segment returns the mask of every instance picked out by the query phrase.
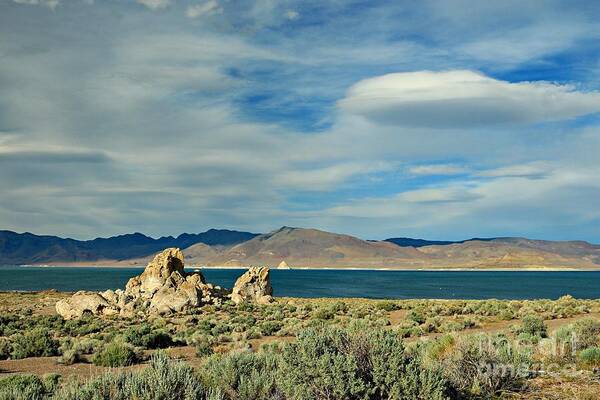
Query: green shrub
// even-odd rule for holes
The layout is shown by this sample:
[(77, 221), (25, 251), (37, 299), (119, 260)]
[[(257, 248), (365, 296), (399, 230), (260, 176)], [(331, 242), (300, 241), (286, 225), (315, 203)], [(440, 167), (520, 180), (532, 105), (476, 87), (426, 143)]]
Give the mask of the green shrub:
[(192, 367), (183, 363), (172, 361), (162, 352), (157, 352), (152, 358), (149, 366), (139, 371), (131, 372), (107, 373), (84, 383), (74, 382), (64, 386), (55, 393), (52, 400), (96, 400), (100, 399), (121, 400), (135, 399), (140, 400), (161, 400), (204, 399), (207, 392), (194, 372)]
[(573, 330), (575, 337), (577, 348), (582, 349), (598, 346), (600, 343), (600, 321), (592, 318), (585, 318), (575, 322), (573, 325)]
[(0, 360), (6, 359), (10, 357), (11, 355), (12, 350), (12, 346), (10, 340), (7, 338), (0, 337)]
[(335, 313), (332, 309), (325, 307), (320, 307), (312, 313), (312, 317), (313, 319), (322, 320), (329, 320), (334, 318), (335, 317)]
[(264, 321), (259, 325), (260, 333), (264, 336), (271, 336), (273, 335), (283, 327), (283, 323), (282, 323), (278, 321)]
[(395, 302), (391, 301), (381, 301), (376, 304), (376, 308), (382, 310), (389, 312), (394, 311), (399, 309), (399, 305)]
[(211, 337), (206, 336), (202, 336), (197, 338), (195, 342), (196, 354), (199, 357), (205, 357), (209, 356), (213, 354), (213, 350), (212, 346), (214, 341)]
[(422, 312), (420, 312), (416, 310), (411, 310), (407, 315), (407, 319), (414, 322), (418, 324), (423, 324), (426, 320), (426, 319)]
[(173, 344), (173, 340), (169, 334), (161, 330), (154, 330), (149, 324), (141, 324), (143, 325), (128, 328), (123, 335), (125, 341), (137, 347), (141, 347), (147, 349), (167, 348)]
[(64, 365), (70, 365), (84, 361), (82, 353), (76, 349), (72, 348), (70, 349), (64, 350), (58, 360), (58, 362)]
[(20, 359), (30, 357), (45, 357), (58, 355), (59, 346), (59, 342), (53, 338), (51, 332), (44, 328), (35, 328), (34, 330), (21, 334), (14, 335), (12, 339), (12, 349), (11, 356), (16, 359)]
[(484, 398), (492, 398), (502, 391), (520, 388), (531, 366), (531, 354), (529, 350), (521, 351), (507, 338), (501, 335), (483, 335), (476, 335), (459, 337), (452, 351), (442, 359), (441, 366), (445, 375), (459, 393), (474, 395)]
[(29, 399), (33, 400), (42, 399), (46, 391), (43, 382), (39, 377), (32, 375), (14, 375), (6, 378), (0, 379), (0, 399), (14, 400)]
[(579, 359), (584, 366), (589, 367), (594, 367), (592, 368), (600, 367), (600, 347), (590, 347), (583, 350), (579, 353)]
[(205, 385), (212, 389), (215, 393), (219, 393), (224, 398), (230, 400), (270, 400), (276, 398), (277, 389), (275, 385), (276, 357), (271, 353), (231, 353), (226, 355), (215, 355), (209, 358), (200, 371), (200, 375)]
[(300, 333), (296, 342), (289, 343), (284, 347), (278, 370), (277, 381), (286, 399), (294, 400), (307, 399), (381, 399), (385, 398), (402, 399), (439, 399), (446, 398), (447, 387), (446, 382), (439, 371), (424, 368), (416, 358), (412, 357), (405, 352), (401, 338), (392, 332), (381, 329), (369, 330), (362, 327), (345, 330), (325, 327), (306, 330)]
[(100, 332), (104, 327), (104, 323), (100, 320), (95, 318), (89, 317), (82, 317), (84, 318), (69, 320), (64, 323), (64, 331), (68, 334), (74, 336), (84, 336), (93, 333)]
[(59, 374), (55, 373), (50, 373), (48, 374), (47, 374), (42, 377), (43, 381), (44, 388), (47, 394), (48, 393), (53, 393), (59, 386), (61, 380), (61, 376)]
[(547, 328), (543, 320), (540, 316), (529, 314), (523, 318), (522, 323), (516, 330), (515, 332), (517, 335), (521, 334), (525, 334), (533, 337), (534, 336), (541, 338), (547, 337)]
[(129, 345), (115, 341), (109, 344), (101, 351), (95, 354), (92, 360), (95, 365), (107, 367), (120, 367), (132, 365), (138, 361), (138, 357), (134, 351)]

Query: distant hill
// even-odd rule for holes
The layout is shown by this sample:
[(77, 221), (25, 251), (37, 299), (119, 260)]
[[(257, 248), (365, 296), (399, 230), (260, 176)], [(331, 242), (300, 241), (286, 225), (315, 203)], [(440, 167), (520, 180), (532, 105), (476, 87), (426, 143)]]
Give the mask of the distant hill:
[(121, 235), (108, 238), (99, 238), (91, 240), (83, 241), (53, 236), (40, 236), (29, 233), (18, 233), (10, 231), (0, 231), (0, 264), (36, 264), (64, 262), (69, 263), (101, 261), (119, 261), (147, 257), (167, 247), (174, 247), (187, 248), (198, 243), (204, 243), (210, 246), (229, 246), (249, 240), (258, 235), (252, 233), (227, 230), (211, 229), (205, 232), (197, 234), (182, 234), (177, 237), (168, 236), (155, 239), (139, 233)]
[[(193, 257), (189, 257), (191, 262), (204, 262), (213, 265), (240, 265), (244, 266), (256, 264), (278, 265), (282, 260), (292, 266), (379, 266), (384, 262), (400, 258), (417, 256), (417, 251), (413, 249), (405, 249), (391, 243), (382, 241), (372, 242), (359, 239), (355, 237), (312, 229), (283, 227), (270, 233), (260, 235), (246, 242), (241, 243), (218, 253), (214, 256), (203, 260)], [(187, 257), (190, 249), (184, 251)]]
[[(595, 269), (600, 268), (600, 246), (590, 244), (586, 242), (562, 242), (540, 241), (517, 238), (498, 238), (472, 239), (460, 242), (430, 241), (415, 239), (406, 239), (397, 244), (392, 240), (378, 241), (366, 241), (355, 237), (312, 229), (284, 227), (270, 233), (257, 236), (250, 240), (231, 247), (217, 250), (196, 245), (184, 250), (189, 262), (199, 264), (229, 266), (268, 265), (275, 266), (284, 261), (292, 267), (415, 268), (590, 268)], [(411, 240), (414, 246), (408, 245)]]
[(378, 268), (401, 269), (458, 268), (484, 269), (489, 268), (548, 268), (600, 269), (600, 246), (581, 241), (547, 241), (522, 238), (477, 238), (460, 241), (430, 241), (422, 239), (394, 238), (381, 241), (367, 241), (352, 236), (313, 229), (283, 227), (272, 232), (264, 234), (212, 229), (201, 234), (185, 234), (154, 239), (140, 233), (83, 241), (0, 230), (0, 264), (89, 264), (94, 262), (119, 265), (143, 265), (156, 253), (167, 247), (178, 247), (183, 249), (187, 264), (191, 266), (233, 266), (246, 267), (252, 265), (278, 266), (283, 260), (293, 268), (311, 267), (316, 268)]

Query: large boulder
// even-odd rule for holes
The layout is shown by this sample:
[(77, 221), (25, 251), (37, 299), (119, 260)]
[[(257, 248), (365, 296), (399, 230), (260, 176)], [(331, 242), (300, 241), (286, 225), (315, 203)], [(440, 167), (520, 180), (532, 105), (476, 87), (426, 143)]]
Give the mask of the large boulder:
[(272, 293), (273, 293), (270, 280), (270, 271), (268, 267), (251, 267), (248, 271), (238, 278), (232, 290), (231, 299), (234, 303), (238, 304), (242, 302), (255, 302), (261, 304), (266, 304), (273, 301)]
[(93, 292), (79, 291), (70, 298), (65, 300), (61, 300), (56, 303), (56, 312), (65, 319), (70, 319), (79, 318), (87, 314), (94, 315), (114, 315), (119, 313), (118, 307), (114, 304), (110, 302), (100, 294)]

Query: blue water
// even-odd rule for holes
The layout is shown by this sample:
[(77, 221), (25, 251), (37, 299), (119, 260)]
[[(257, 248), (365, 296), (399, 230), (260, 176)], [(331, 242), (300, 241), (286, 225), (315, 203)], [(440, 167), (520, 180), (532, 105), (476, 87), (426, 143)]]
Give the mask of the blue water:
[[(275, 296), (304, 297), (348, 297), (404, 299), (410, 298), (463, 299), (525, 299), (544, 298), (555, 299), (566, 294), (579, 298), (600, 298), (600, 271), (546, 271), (388, 271), (328, 270), (271, 270), (271, 278)], [(56, 289), (60, 291), (92, 290), (97, 291), (124, 287), (128, 279), (143, 272), (141, 268), (115, 268), (39, 267), (0, 266), (0, 290), (34, 291), (48, 289)], [(243, 273), (243, 269), (204, 269), (203, 273), (208, 281), (231, 289), (236, 278)]]

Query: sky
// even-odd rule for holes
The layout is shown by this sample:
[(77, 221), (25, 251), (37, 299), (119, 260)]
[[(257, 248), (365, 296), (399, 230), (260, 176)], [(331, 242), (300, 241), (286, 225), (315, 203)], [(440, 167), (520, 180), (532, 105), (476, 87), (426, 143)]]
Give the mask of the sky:
[(403, 236), (455, 240), (473, 237), (522, 236), (539, 239), (600, 241), (600, 3), (596, 1), (424, 1), (256, 0), (0, 0), (0, 228), (84, 239), (139, 231), (156, 237), (219, 228), (267, 232), (282, 226), (310, 227), (372, 239)]

